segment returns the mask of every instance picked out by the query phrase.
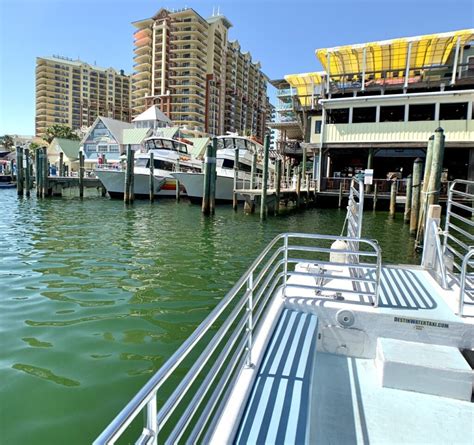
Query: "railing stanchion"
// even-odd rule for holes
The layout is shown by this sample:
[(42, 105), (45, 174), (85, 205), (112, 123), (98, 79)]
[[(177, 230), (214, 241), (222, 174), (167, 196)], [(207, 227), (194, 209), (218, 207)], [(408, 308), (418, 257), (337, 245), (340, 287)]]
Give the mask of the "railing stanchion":
[(249, 276), (247, 282), (247, 291), (248, 297), (247, 301), (248, 323), (248, 338), (247, 349), (248, 347), (246, 363), (247, 367), (252, 367), (252, 358), (253, 334), (253, 271)]
[(283, 296), (286, 297), (287, 278), (288, 270), (288, 236), (286, 233), (284, 236), (284, 275), (283, 280), (284, 278)]
[(152, 437), (151, 441), (148, 442), (149, 445), (158, 445), (158, 432), (157, 413), (157, 409), (156, 392), (152, 398), (147, 404), (146, 411), (146, 419), (147, 428)]

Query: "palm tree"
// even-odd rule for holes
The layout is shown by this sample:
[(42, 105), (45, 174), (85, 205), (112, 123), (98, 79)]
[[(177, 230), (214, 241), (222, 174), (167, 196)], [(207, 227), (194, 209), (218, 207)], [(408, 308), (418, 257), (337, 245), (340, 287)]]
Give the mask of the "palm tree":
[(2, 143), (6, 150), (11, 151), (14, 146), (14, 142), (13, 138), (9, 135), (5, 135), (0, 139), (2, 139)]
[(75, 140), (79, 140), (79, 138), (75, 132), (69, 127), (65, 125), (59, 124), (55, 124), (47, 128), (43, 139), (49, 143), (56, 137), (61, 138)]

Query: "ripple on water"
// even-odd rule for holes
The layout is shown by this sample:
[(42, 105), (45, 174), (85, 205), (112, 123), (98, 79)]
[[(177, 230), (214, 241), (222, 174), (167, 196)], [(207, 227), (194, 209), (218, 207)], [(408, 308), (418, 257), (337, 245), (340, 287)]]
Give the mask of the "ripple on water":
[[(0, 329), (2, 350), (0, 376), (2, 388), (1, 419), (6, 428), (2, 428), (2, 440), (6, 443), (59, 443), (78, 444), (89, 443), (145, 382), (181, 344), (231, 287), (269, 240), (283, 231), (340, 233), (345, 213), (337, 210), (313, 211), (260, 222), (258, 215), (245, 215), (228, 207), (218, 207), (215, 218), (203, 218), (199, 207), (171, 201), (141, 202), (125, 207), (122, 202), (105, 199), (19, 199), (13, 191), (1, 191), (0, 233), (8, 241), (0, 244)], [(380, 241), (386, 262), (413, 262), (408, 228), (400, 221), (388, 221), (385, 212), (366, 212), (366, 233)]]

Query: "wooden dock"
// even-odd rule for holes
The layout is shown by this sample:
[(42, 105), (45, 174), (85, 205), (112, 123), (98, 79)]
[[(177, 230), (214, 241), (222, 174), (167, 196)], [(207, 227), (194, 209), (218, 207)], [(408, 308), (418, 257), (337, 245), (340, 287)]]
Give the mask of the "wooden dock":
[[(47, 196), (63, 196), (63, 191), (69, 189), (76, 189), (79, 191), (80, 187), (80, 183), (81, 179), (78, 177), (71, 177), (49, 176), (47, 183)], [(97, 178), (90, 178), (84, 177), (82, 180), (84, 189), (96, 189), (103, 196), (105, 197), (106, 191), (100, 180)]]

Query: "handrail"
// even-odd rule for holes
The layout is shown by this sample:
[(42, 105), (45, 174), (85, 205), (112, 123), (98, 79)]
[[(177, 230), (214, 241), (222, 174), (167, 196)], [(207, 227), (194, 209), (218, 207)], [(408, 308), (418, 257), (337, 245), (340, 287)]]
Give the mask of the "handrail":
[[(437, 266), (430, 261), (434, 260), (432, 250), (430, 249), (434, 247), (437, 263), (439, 269), (438, 276), (434, 277), (438, 280), (439, 277), (441, 281), (440, 285), (445, 289), (448, 289), (446, 264), (444, 260), (443, 249), (441, 243), (439, 226), (435, 220), (432, 219), (427, 221), (428, 222), (425, 235), (425, 239), (422, 260), (422, 265), (434, 272)], [(434, 242), (434, 246), (430, 245), (430, 241)]]
[[(349, 237), (295, 233), (284, 233), (277, 236), (266, 246), (239, 280), (190, 336), (120, 412), (93, 443), (97, 444), (113, 444), (146, 406), (146, 416), (143, 431), (137, 443), (156, 445), (159, 431), (168, 420), (207, 365), (212, 365), (190, 400), (186, 397), (186, 406), (179, 420), (174, 425), (166, 443), (174, 443), (192, 426), (191, 436), (195, 440), (206, 430), (209, 420), (218, 417), (224, 401), (217, 402), (228, 393), (228, 385), (242, 365), (252, 365), (253, 332), (258, 329), (269, 301), (280, 288), (285, 296), (288, 289), (310, 289), (322, 291), (355, 293), (375, 297), (370, 305), (379, 306), (379, 296), (381, 261), (381, 250), (377, 243), (372, 240)], [(289, 269), (288, 265), (301, 261), (288, 256), (293, 251), (305, 252), (305, 256), (316, 255), (316, 258), (300, 260), (305, 263), (318, 263), (320, 254), (334, 253), (347, 254), (346, 262), (320, 261), (323, 265), (332, 266), (337, 265), (339, 271), (343, 265), (350, 270), (352, 257), (366, 257), (375, 261), (355, 264), (357, 268), (365, 267), (368, 274), (364, 277), (358, 275), (350, 276), (328, 275), (324, 278), (334, 278), (335, 282), (325, 287), (322, 280), (315, 280), (315, 285), (299, 284), (295, 279), (302, 275), (314, 278), (320, 273), (302, 273)], [(161, 409), (157, 412), (157, 392), (173, 372), (194, 349), (225, 311), (229, 313), (210, 340), (206, 339), (205, 347)], [(339, 287), (338, 277), (365, 285), (371, 283), (374, 287), (348, 289)], [(339, 249), (328, 248), (323, 245), (337, 240), (346, 242), (347, 248)], [(213, 404), (198, 411), (206, 397)], [(359, 245), (363, 245), (370, 250), (359, 250)], [(211, 360), (212, 355), (218, 353), (218, 357)], [(324, 246), (314, 246), (317, 241)], [(303, 245), (302, 240), (312, 245)], [(198, 421), (192, 420), (199, 414)], [(358, 247), (352, 250), (351, 245)]]
[(459, 308), (458, 313), (461, 317), (464, 315), (464, 296), (466, 292), (466, 277), (468, 274), (468, 267), (473, 267), (470, 264), (474, 255), (474, 246), (471, 246), (469, 252), (464, 258), (462, 264), (460, 282)]

